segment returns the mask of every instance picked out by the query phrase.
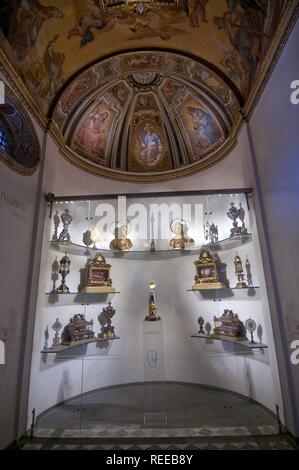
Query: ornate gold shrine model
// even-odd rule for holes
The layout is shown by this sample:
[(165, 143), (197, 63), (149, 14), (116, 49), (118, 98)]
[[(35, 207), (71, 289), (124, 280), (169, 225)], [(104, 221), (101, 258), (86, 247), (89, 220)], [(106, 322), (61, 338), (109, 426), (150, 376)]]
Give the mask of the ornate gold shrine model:
[(195, 283), (192, 287), (192, 290), (217, 289), (225, 288), (227, 286), (222, 282), (220, 282), (219, 271), (218, 263), (216, 258), (212, 256), (207, 249), (203, 249), (199, 255), (199, 259), (194, 262), (196, 268)]
[(218, 318), (214, 315), (214, 321), (215, 325), (214, 332), (210, 337), (220, 338), (222, 337), (228, 340), (235, 341), (242, 341), (247, 340), (246, 333), (245, 335), (246, 330), (244, 325), (240, 319), (239, 320), (238, 314), (234, 314), (232, 310), (226, 309), (221, 317)]
[(116, 223), (115, 230), (115, 236), (116, 238), (111, 241), (110, 247), (113, 249), (121, 251), (129, 251), (133, 246), (133, 245), (132, 241), (128, 238), (127, 237), (129, 230), (128, 224), (123, 224), (118, 226)]
[(112, 281), (110, 277), (110, 271), (111, 265), (107, 263), (104, 257), (100, 252), (97, 252), (94, 259), (90, 260), (87, 265), (87, 286), (82, 290), (86, 293), (109, 292), (115, 292), (115, 290), (112, 286)]
[(92, 330), (93, 326), (93, 320), (89, 321), (86, 320), (84, 314), (75, 314), (70, 320), (68, 324), (64, 329), (62, 335), (62, 340), (60, 344), (70, 346), (88, 342), (94, 339), (95, 332)]

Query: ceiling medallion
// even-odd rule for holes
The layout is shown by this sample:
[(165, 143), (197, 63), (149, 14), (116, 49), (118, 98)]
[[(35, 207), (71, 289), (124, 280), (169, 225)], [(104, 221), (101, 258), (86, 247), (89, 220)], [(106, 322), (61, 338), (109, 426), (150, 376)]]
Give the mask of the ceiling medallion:
[(135, 73), (131, 74), (132, 81), (133, 81), (135, 85), (143, 87), (146, 86), (150, 86), (154, 84), (157, 80), (159, 75), (157, 73), (153, 72), (144, 72), (140, 73)]

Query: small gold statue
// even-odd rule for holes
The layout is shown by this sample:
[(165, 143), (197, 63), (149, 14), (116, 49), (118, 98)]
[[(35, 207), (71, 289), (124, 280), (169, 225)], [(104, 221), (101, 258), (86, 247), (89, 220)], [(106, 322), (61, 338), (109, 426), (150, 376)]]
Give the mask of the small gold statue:
[(127, 238), (128, 233), (129, 229), (128, 228), (128, 224), (123, 224), (119, 226), (116, 225), (115, 230), (115, 239), (111, 241), (110, 248), (113, 249), (121, 251), (129, 251), (133, 246), (133, 244), (131, 240)]
[(160, 316), (157, 313), (157, 307), (155, 299), (155, 290), (157, 286), (157, 284), (154, 280), (149, 283), (149, 301), (148, 314), (145, 318), (146, 321), (154, 321), (161, 320)]
[(226, 287), (225, 283), (221, 282), (220, 283), (219, 268), (217, 259), (210, 254), (209, 250), (204, 249), (200, 251), (199, 259), (194, 262), (196, 268), (195, 283), (192, 287), (192, 290), (215, 289), (222, 289)]
[(240, 288), (240, 289), (244, 288), (248, 288), (248, 286), (244, 279), (245, 279), (245, 275), (243, 270), (242, 261), (237, 252), (235, 258), (234, 262), (235, 268), (235, 273), (237, 277), (238, 282), (237, 283), (236, 288)]
[(176, 250), (185, 249), (186, 244), (191, 244), (195, 241), (191, 238), (186, 236), (187, 229), (187, 225), (184, 219), (177, 219), (173, 221), (172, 221), (170, 226), (171, 230), (175, 235), (175, 237), (170, 240), (170, 246), (174, 249)]
[(112, 281), (110, 277), (110, 271), (111, 265), (107, 263), (103, 255), (99, 252), (97, 252), (94, 259), (89, 260), (87, 267), (87, 285), (84, 289), (84, 293), (115, 292), (115, 288), (112, 285)]

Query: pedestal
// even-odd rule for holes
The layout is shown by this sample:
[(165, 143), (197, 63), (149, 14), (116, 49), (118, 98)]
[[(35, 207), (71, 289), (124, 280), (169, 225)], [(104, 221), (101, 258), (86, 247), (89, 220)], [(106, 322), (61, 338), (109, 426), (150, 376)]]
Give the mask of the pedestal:
[(143, 353), (144, 375), (144, 381), (165, 381), (164, 367), (163, 346), (163, 320), (157, 321), (143, 321)]

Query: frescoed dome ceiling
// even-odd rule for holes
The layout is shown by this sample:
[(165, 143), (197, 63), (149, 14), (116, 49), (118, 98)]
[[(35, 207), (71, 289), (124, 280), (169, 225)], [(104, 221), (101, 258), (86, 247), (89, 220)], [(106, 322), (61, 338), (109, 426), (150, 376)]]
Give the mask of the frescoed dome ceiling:
[[(286, 1), (282, 0), (25, 0), (0, 0), (0, 46), (32, 97), (40, 111), (57, 125), (67, 156), (81, 167), (93, 172), (117, 177), (117, 173), (137, 174), (156, 175), (195, 165), (198, 170), (222, 157), (232, 141), (238, 111), (244, 104), (253, 87), (264, 57), (270, 47)], [(108, 174), (108, 168), (116, 172)]]
[(149, 51), (124, 53), (105, 60), (89, 68), (73, 81), (63, 92), (56, 106), (53, 118), (70, 149), (77, 155), (77, 163), (88, 166), (90, 170), (100, 167), (114, 170), (114, 176), (119, 172), (130, 174), (143, 174), (167, 172), (190, 166), (199, 161), (209, 163), (228, 142), (235, 115), (240, 107), (238, 99), (234, 92), (221, 77), (207, 67), (187, 57), (169, 52)]

